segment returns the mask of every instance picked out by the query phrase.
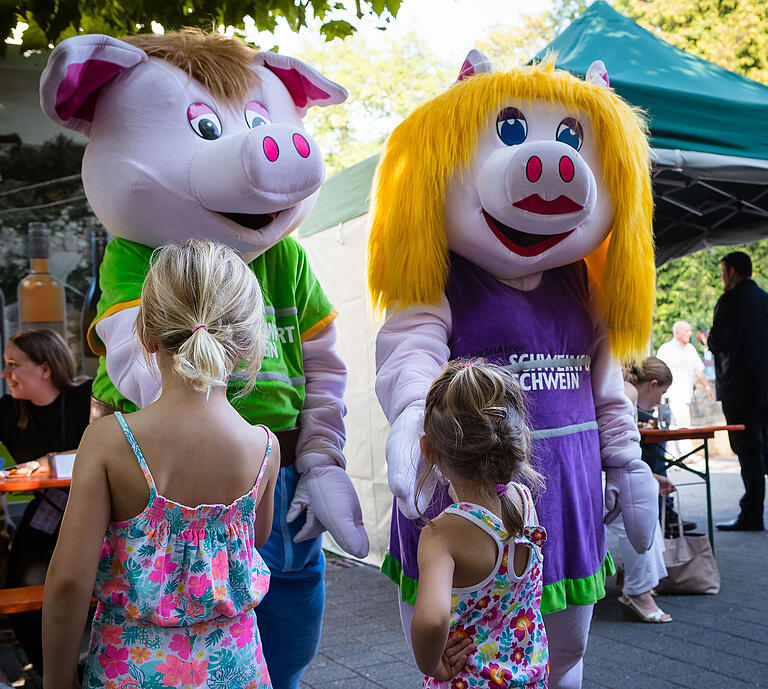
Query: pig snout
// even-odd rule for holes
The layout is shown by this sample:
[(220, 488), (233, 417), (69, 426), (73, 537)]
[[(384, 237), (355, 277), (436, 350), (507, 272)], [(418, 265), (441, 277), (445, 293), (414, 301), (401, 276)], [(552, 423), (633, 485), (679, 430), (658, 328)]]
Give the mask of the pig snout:
[(317, 145), (307, 133), (289, 125), (274, 124), (255, 128), (245, 132), (206, 142), (194, 156), (191, 164), (190, 179), (193, 192), (203, 207), (209, 210), (225, 213), (271, 213), (287, 209), (297, 204), (319, 189), (324, 178), (324, 165)]
[(539, 141), (497, 151), (489, 157), (482, 170), (478, 182), (481, 203), (486, 211), (506, 224), (524, 231), (549, 234), (571, 229), (583, 221), (593, 210), (596, 198), (596, 182), (588, 165), (574, 148), (556, 141)]

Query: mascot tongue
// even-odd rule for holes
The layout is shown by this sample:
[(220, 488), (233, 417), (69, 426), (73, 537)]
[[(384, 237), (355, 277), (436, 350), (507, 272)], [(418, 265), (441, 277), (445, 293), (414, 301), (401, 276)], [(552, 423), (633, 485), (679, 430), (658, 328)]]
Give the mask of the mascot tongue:
[(536, 256), (553, 247), (572, 233), (573, 229), (565, 232), (552, 235), (545, 235), (528, 233), (517, 230), (502, 223), (483, 210), (483, 215), (488, 226), (499, 241), (512, 252), (522, 256)]

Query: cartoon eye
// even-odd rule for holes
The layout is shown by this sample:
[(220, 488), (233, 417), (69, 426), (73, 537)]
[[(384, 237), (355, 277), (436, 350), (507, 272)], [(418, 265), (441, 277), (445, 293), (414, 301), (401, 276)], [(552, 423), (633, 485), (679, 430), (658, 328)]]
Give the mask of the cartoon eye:
[(527, 138), (527, 122), (524, 115), (517, 108), (509, 107), (504, 109), (498, 114), (496, 126), (499, 137), (505, 144), (510, 146), (522, 143)]
[(583, 131), (579, 122), (573, 118), (568, 117), (562, 120), (558, 127), (557, 131), (556, 140), (572, 147), (576, 150), (579, 150), (583, 141)]
[(249, 101), (245, 107), (245, 118), (247, 123), (250, 128), (254, 128), (263, 125), (272, 123), (268, 112), (264, 106), (257, 101)]
[(215, 112), (207, 105), (202, 103), (194, 103), (188, 107), (187, 115), (189, 123), (198, 136), (207, 140), (213, 140), (218, 139), (221, 135), (222, 127), (219, 119)]

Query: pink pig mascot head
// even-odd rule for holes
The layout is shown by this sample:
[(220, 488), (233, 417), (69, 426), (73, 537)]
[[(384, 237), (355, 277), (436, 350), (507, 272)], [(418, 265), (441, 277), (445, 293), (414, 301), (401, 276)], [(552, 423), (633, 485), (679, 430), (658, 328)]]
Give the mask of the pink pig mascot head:
[(316, 142), (306, 133), (300, 120), (310, 106), (339, 104), (346, 99), (346, 91), (297, 59), (268, 52), (257, 53), (240, 41), (190, 30), (168, 35), (141, 35), (120, 40), (101, 35), (83, 35), (65, 41), (53, 51), (41, 83), (41, 106), (48, 116), (63, 126), (82, 132), (89, 138), (82, 169), (83, 185), (93, 210), (111, 234), (152, 247), (192, 236), (226, 243), (250, 259), (270, 248), (299, 225), (310, 211), (324, 177), (324, 164)]

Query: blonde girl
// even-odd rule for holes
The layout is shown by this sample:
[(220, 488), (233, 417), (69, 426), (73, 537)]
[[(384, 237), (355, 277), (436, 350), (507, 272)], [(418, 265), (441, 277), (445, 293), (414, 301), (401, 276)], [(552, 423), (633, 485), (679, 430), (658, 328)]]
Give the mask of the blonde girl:
[(450, 362), (432, 385), (426, 397), (422, 454), (450, 482), (455, 502), (422, 529), (418, 547), (419, 587), (411, 628), (412, 645), (418, 665), (425, 675), (424, 688), (524, 686), (546, 687), (548, 655), (545, 630), (539, 607), (542, 589), (541, 548), (547, 534), (538, 524), (531, 494), (526, 484), (513, 482), (517, 478), (529, 485), (540, 486), (540, 478), (530, 465), (530, 436), (522, 391), (513, 374), (502, 367), (479, 361)]
[(213, 677), (225, 677), (232, 686), (270, 687), (253, 610), (269, 587), (269, 571), (255, 550), (265, 542), (271, 527), (275, 481), (280, 463), (278, 445), (268, 428), (247, 424), (226, 399), (228, 376), (245, 361), (243, 375), (252, 387), (264, 353), (266, 334), (262, 296), (255, 276), (233, 251), (214, 242), (190, 241), (157, 249), (143, 288), (136, 326), (138, 337), (147, 354), (155, 354), (163, 384), (160, 399), (136, 413), (99, 418), (87, 429), (77, 453), (70, 497), (46, 581), (43, 612), (44, 685), (49, 689), (77, 687), (76, 666), (91, 595), (98, 599), (83, 685), (88, 688), (111, 686), (200, 686)]

